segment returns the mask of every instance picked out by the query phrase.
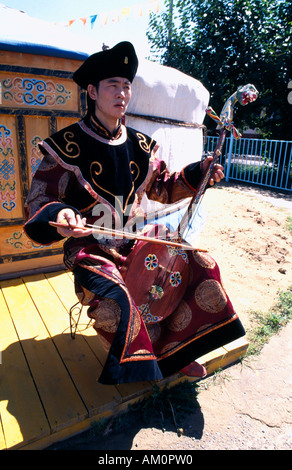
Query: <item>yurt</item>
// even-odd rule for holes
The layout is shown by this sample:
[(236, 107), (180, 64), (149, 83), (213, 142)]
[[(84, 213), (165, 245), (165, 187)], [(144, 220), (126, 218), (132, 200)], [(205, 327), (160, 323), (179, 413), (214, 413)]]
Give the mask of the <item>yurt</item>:
[[(62, 266), (62, 243), (45, 246), (37, 245), (27, 238), (23, 231), (24, 217), (24, 202), (28, 193), (32, 177), (42, 159), (37, 146), (39, 141), (56, 131), (80, 119), (85, 111), (85, 95), (72, 80), (72, 74), (87, 57), (101, 48), (102, 41), (95, 44), (88, 38), (76, 35), (43, 21), (29, 17), (26, 13), (0, 5), (0, 209), (0, 279), (12, 277), (23, 272), (52, 270)], [(133, 83), (133, 94), (126, 117), (126, 124), (150, 135), (158, 142), (160, 155), (168, 164), (171, 171), (180, 170), (185, 164), (201, 159), (203, 138), (200, 126), (203, 122), (209, 99), (209, 93), (200, 82), (178, 71), (140, 58), (137, 76)]]

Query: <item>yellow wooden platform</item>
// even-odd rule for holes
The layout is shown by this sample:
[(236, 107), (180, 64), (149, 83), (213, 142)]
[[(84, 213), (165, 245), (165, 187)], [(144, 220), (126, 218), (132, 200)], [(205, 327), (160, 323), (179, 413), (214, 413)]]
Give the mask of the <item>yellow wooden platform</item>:
[[(75, 340), (71, 338), (69, 324), (69, 309), (76, 301), (71, 273), (61, 271), (53, 273), (36, 274), (19, 278), (1, 281), (0, 302), (0, 449), (44, 449), (53, 443), (87, 429), (91, 423), (101, 418), (115, 414), (126, 408), (130, 402), (140, 399), (152, 391), (153, 384), (149, 382), (114, 386), (100, 385), (97, 380), (106, 357), (97, 336), (92, 327), (87, 328), (88, 322), (85, 309), (82, 314)], [(248, 346), (244, 337), (199, 359), (205, 365), (209, 374), (234, 362), (244, 355)], [(187, 378), (179, 374), (161, 381), (161, 385), (168, 384), (172, 385)]]

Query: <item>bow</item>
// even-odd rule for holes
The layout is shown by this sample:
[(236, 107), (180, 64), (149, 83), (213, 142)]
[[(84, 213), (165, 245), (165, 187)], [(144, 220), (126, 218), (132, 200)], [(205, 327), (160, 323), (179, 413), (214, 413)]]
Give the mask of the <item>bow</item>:
[(90, 228), (93, 232), (110, 237), (130, 239), (138, 240), (142, 241), (147, 242), (179, 248), (185, 250), (189, 250), (206, 252), (208, 250), (199, 248), (195, 248), (190, 245), (185, 244), (180, 242), (173, 239), (166, 239), (150, 237), (142, 234), (138, 235), (131, 232), (112, 229), (107, 228), (96, 225), (86, 224), (82, 227), (77, 227), (71, 226), (67, 223), (60, 223), (49, 221), (50, 225), (57, 228), (70, 228), (72, 229), (77, 228), (83, 230)]

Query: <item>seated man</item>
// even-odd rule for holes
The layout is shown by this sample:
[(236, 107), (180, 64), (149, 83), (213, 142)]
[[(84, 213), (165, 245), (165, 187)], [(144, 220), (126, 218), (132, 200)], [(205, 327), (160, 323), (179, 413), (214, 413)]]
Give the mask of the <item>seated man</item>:
[[(132, 44), (123, 41), (111, 49), (99, 52), (89, 57), (73, 75), (74, 81), (88, 92), (88, 112), (82, 120), (59, 131), (39, 144), (44, 157), (34, 177), (26, 203), (28, 221), (25, 225), (26, 234), (37, 243), (47, 244), (67, 238), (64, 244), (64, 262), (68, 269), (73, 271), (76, 293), (81, 303), (88, 306), (88, 316), (94, 320), (94, 327), (108, 353), (99, 381), (104, 384), (112, 384), (161, 379), (179, 371), (189, 375), (203, 377), (207, 372), (194, 360), (198, 357), (243, 335), (244, 330), (222, 285), (218, 266), (210, 255), (196, 250), (176, 251), (176, 256), (183, 259), (187, 266), (186, 287), (181, 298), (177, 297), (175, 308), (173, 302), (164, 302), (164, 307), (158, 316), (151, 315), (151, 305), (142, 307), (135, 302), (135, 280), (130, 292), (123, 271), (123, 264), (133, 253), (136, 242), (129, 238), (96, 236), (92, 226), (108, 212), (113, 226), (126, 232), (139, 212), (141, 200), (145, 194), (149, 199), (167, 204), (193, 196), (210, 160), (189, 164), (179, 172), (170, 174), (165, 163), (156, 155), (156, 142), (145, 134), (124, 126), (121, 122), (131, 97), (131, 84), (138, 68), (138, 60)], [(210, 183), (218, 182), (224, 177), (221, 165), (215, 165)], [(181, 283), (181, 276), (178, 271), (170, 282), (173, 290)], [(145, 268), (154, 270), (157, 266), (151, 257)], [(163, 296), (163, 290), (154, 284), (153, 288)], [(159, 297), (152, 292), (153, 303)], [(52, 226), (49, 222), (55, 222), (62, 226)], [(142, 270), (137, 276), (143, 276)]]

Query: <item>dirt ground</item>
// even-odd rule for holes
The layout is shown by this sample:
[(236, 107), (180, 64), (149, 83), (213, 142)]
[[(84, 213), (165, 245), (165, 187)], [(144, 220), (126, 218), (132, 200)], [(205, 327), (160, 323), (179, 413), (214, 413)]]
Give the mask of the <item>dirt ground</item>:
[(292, 264), (292, 236), (287, 227), (287, 217), (292, 215), (292, 196), (247, 186), (242, 186), (222, 183), (215, 188), (206, 192), (202, 203), (207, 220), (200, 238), (200, 246), (209, 250), (219, 264), (224, 285), (246, 329), (250, 326), (249, 311), (256, 310), (267, 311), (273, 304), (277, 296), (278, 290), (286, 290), (292, 282), (291, 270)]
[[(291, 391), (292, 363), (291, 337), (292, 329), (290, 324), (267, 344), (259, 357), (250, 358), (223, 371), (218, 376), (204, 379), (199, 384), (198, 402), (200, 406), (183, 424), (184, 434), (178, 437), (174, 424), (163, 430), (158, 427), (141, 427), (139, 422), (123, 433), (100, 437), (87, 433), (77, 436), (58, 445), (53, 449), (159, 450), (176, 450), (287, 449), (292, 449), (292, 400)], [(284, 194), (254, 188), (223, 183), (207, 191), (202, 204), (208, 219), (198, 242), (200, 247), (207, 248), (217, 261), (220, 267), (224, 285), (242, 322), (247, 330), (252, 327), (250, 311), (266, 312), (276, 303), (278, 290), (286, 290), (292, 283), (292, 237), (287, 228), (287, 217), (292, 215), (292, 198)]]

